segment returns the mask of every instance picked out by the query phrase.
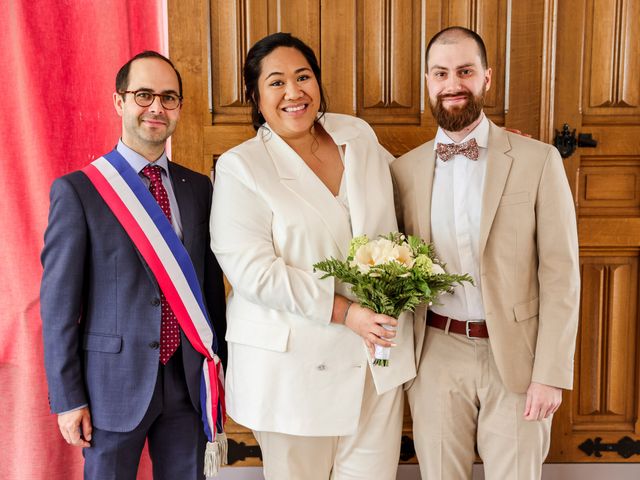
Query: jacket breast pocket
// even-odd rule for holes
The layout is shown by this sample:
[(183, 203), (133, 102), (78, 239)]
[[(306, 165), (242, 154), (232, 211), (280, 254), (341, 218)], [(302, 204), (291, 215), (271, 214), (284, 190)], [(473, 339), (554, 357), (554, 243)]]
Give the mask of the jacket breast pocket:
[(118, 335), (96, 334), (88, 333), (83, 336), (83, 349), (89, 351), (94, 351), (106, 353), (119, 353), (122, 348), (122, 337)]
[(278, 352), (286, 352), (290, 329), (288, 326), (274, 322), (264, 322), (251, 320), (244, 318), (240, 319), (236, 318), (228, 323), (226, 337), (227, 342), (241, 344)]
[(529, 202), (529, 192), (523, 191), (525, 192), (510, 193), (502, 196), (499, 205), (500, 207), (504, 206), (522, 204)]

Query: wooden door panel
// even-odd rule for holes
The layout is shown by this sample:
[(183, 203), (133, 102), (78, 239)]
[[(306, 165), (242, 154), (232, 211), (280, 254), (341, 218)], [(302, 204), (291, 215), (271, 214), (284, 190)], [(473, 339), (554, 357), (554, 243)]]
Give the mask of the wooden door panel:
[(268, 0), (220, 0), (211, 3), (211, 65), (214, 73), (211, 77), (213, 103), (214, 123), (235, 123), (246, 124), (249, 112), (245, 96), (242, 69), (244, 60), (248, 51), (252, 44), (269, 33), (268, 21), (269, 5)]
[(634, 294), (637, 286), (638, 262), (637, 252), (630, 251), (627, 256), (603, 256), (601, 252), (583, 253), (582, 266), (582, 278), (584, 292), (582, 296), (580, 334), (576, 350), (576, 362), (580, 370), (574, 389), (573, 402), (573, 426), (577, 431), (598, 428), (605, 422), (607, 429), (615, 430), (634, 429), (637, 406), (633, 389), (627, 388), (634, 380), (636, 349), (636, 326), (637, 300)]
[[(352, 59), (356, 59), (357, 45), (355, 26), (357, 23), (356, 0), (323, 0), (320, 13), (322, 48), (318, 55), (322, 70), (322, 80), (326, 91), (329, 107), (332, 112), (356, 115), (356, 98), (357, 78), (356, 69)], [(336, 28), (336, 19), (340, 19), (340, 28)]]
[(640, 190), (640, 158), (615, 157), (601, 156), (596, 157), (582, 155), (578, 181), (578, 212), (580, 217), (595, 216), (640, 216), (640, 198), (637, 194)]
[[(565, 394), (565, 401), (555, 420), (550, 461), (639, 461), (633, 446), (640, 438), (640, 370), (638, 345), (638, 261), (640, 254), (640, 118), (638, 114), (640, 95), (640, 45), (639, 0), (572, 0), (558, 3), (558, 33), (556, 75), (555, 125), (558, 130), (565, 122), (578, 133), (591, 133), (598, 142), (597, 148), (580, 148), (564, 162), (576, 204), (581, 261), (582, 287), (580, 327), (576, 353), (574, 390)], [(608, 450), (598, 447), (602, 443), (608, 444)]]
[(585, 72), (583, 78), (585, 88), (583, 100), (584, 104), (583, 113), (585, 121), (600, 120), (618, 122), (622, 120), (637, 122), (640, 114), (640, 59), (640, 49), (640, 3), (633, 0), (591, 0), (587, 5), (585, 49)]
[(356, 61), (357, 69), (357, 115), (372, 124), (421, 124), (420, 99), (422, 82), (421, 67), (420, 33), (421, 5), (420, 0), (359, 0), (357, 4), (357, 26), (355, 25), (357, 32)]

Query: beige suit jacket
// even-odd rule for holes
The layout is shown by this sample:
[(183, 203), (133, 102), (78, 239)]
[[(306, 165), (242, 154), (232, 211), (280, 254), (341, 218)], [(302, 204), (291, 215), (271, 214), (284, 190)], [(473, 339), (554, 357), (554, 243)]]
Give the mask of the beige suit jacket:
[[(254, 430), (277, 432), (294, 435), (333, 436), (353, 434), (358, 426), (368, 360), (363, 340), (346, 326), (330, 323), (335, 291), (349, 295), (344, 287), (313, 272), (312, 264), (329, 257), (346, 259), (352, 235), (366, 234), (373, 238), (397, 229), (389, 164), (393, 157), (379, 145), (372, 129), (362, 120), (347, 115), (326, 114), (323, 120), (325, 129), (337, 144), (345, 146), (345, 173), (351, 223), (337, 200), (293, 150), (275, 133), (262, 128), (255, 137), (223, 154), (217, 163), (211, 222), (213, 250), (233, 289), (227, 304), (227, 335), (229, 354), (226, 383), (226, 410), (235, 421)], [(384, 393), (415, 377), (412, 315), (407, 314), (401, 319), (389, 368), (371, 368), (377, 393)]]
[[(513, 392), (525, 392), (531, 381), (571, 389), (573, 381), (573, 361), (578, 320), (580, 288), (577, 233), (574, 206), (560, 156), (552, 146), (504, 130), (491, 123), (490, 128), (488, 156), (483, 194), (480, 233), (480, 274), (482, 278), (482, 294), (492, 349), (499, 372), (506, 387)], [(418, 235), (430, 242), (431, 195), (436, 157), (432, 140), (397, 159), (392, 165), (399, 224), (404, 233)], [(425, 307), (416, 311), (414, 336), (418, 363), (427, 332), (424, 319)]]

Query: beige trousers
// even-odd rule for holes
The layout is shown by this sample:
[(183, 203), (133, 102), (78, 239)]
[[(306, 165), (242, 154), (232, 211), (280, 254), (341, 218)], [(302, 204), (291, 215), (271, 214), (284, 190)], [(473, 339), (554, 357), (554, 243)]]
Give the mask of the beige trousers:
[(526, 395), (513, 393), (504, 387), (495, 364), (488, 339), (469, 339), (462, 335), (450, 333), (432, 327), (428, 327), (417, 376), (408, 393), (413, 422), (414, 441), (423, 480), (471, 480), (475, 454), (474, 445), (483, 459), (486, 480), (540, 480), (542, 464), (549, 450), (551, 418), (532, 422), (523, 419)]
[(403, 412), (403, 398), (401, 386), (381, 395), (377, 395), (369, 369), (367, 369), (361, 412), (357, 431), (353, 435), (326, 437), (300, 436), (271, 432), (257, 431), (253, 432), (261, 448), (263, 457), (264, 477), (268, 480), (395, 480), (399, 460)]

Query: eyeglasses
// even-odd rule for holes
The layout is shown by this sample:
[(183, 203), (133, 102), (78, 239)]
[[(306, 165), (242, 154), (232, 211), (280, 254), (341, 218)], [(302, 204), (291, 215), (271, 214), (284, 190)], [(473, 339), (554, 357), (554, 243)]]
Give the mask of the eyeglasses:
[(182, 101), (183, 97), (168, 93), (157, 94), (146, 90), (138, 90), (136, 91), (122, 91), (121, 94), (125, 94), (129, 93), (133, 94), (135, 103), (141, 107), (148, 107), (155, 101), (155, 97), (159, 97), (161, 104), (165, 109), (170, 110), (178, 108)]

